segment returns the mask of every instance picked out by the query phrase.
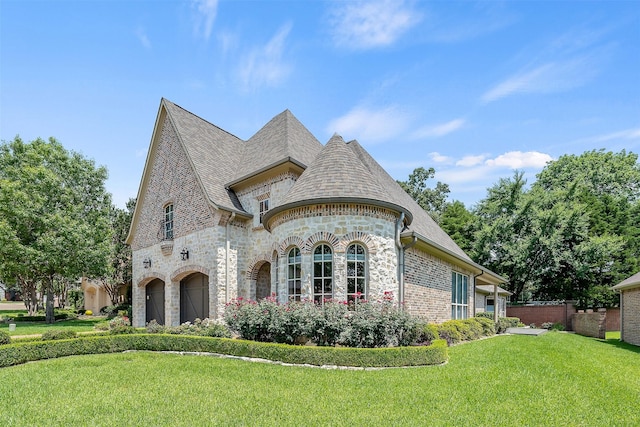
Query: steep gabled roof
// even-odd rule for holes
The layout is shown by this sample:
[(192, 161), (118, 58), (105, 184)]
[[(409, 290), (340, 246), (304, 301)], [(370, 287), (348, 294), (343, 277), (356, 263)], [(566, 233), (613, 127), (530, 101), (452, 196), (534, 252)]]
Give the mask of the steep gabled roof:
[(244, 141), (171, 102), (163, 98), (162, 103), (166, 109), (170, 120), (176, 129), (177, 134), (182, 143), (193, 166), (194, 172), (202, 184), (205, 193), (216, 207), (243, 212), (244, 210), (233, 192), (225, 188), (225, 184), (236, 174), (241, 157)]
[(413, 221), (403, 233), (403, 235), (409, 235), (415, 232), (419, 237), (425, 238), (451, 252), (464, 260), (471, 261), (467, 254), (451, 239), (451, 237), (440, 228), (426, 211), (415, 202), (400, 186), (371, 156), (357, 141), (352, 141), (348, 144), (357, 155), (361, 161), (369, 170), (385, 193), (385, 199), (392, 203), (404, 207), (410, 212), (413, 217)]
[(241, 168), (237, 168), (234, 179), (227, 182), (237, 182), (249, 177), (257, 172), (262, 171), (285, 161), (292, 161), (304, 167), (309, 166), (321, 150), (323, 146), (289, 110), (285, 110), (272, 119), (247, 141), (243, 149)]
[(403, 206), (396, 204), (389, 200), (384, 187), (357, 155), (339, 135), (334, 135), (324, 147), (314, 160), (302, 174), (284, 198), (281, 204), (270, 210), (264, 217), (264, 224), (268, 227), (268, 220), (279, 212), (299, 206), (318, 203), (345, 203), (352, 202), (370, 204), (390, 208), (398, 212), (405, 212), (407, 216), (407, 222), (411, 222), (411, 214)]

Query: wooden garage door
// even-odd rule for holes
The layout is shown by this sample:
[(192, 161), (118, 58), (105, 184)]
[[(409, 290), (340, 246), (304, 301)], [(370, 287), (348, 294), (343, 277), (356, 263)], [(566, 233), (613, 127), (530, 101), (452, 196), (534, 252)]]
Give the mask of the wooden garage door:
[(181, 281), (180, 290), (180, 323), (188, 322), (193, 322), (196, 318), (203, 319), (209, 317), (209, 301), (208, 276), (200, 273), (194, 273)]
[(164, 302), (165, 298), (164, 283), (161, 279), (155, 279), (146, 286), (146, 321), (147, 323), (155, 319), (156, 322), (163, 325), (165, 321)]

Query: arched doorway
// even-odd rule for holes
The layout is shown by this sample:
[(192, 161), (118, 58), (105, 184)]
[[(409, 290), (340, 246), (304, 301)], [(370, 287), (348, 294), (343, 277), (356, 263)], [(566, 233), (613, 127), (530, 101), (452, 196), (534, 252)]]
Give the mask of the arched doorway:
[(165, 325), (165, 306), (164, 302), (165, 298), (165, 289), (164, 282), (159, 279), (155, 279), (146, 285), (146, 324), (152, 320), (155, 320), (158, 324)]
[(260, 267), (257, 273), (256, 278), (256, 301), (269, 297), (271, 294), (271, 266), (269, 262), (264, 262)]
[(204, 319), (209, 317), (209, 295), (208, 276), (201, 273), (193, 273), (180, 281), (180, 323), (188, 322), (192, 322), (197, 318)]

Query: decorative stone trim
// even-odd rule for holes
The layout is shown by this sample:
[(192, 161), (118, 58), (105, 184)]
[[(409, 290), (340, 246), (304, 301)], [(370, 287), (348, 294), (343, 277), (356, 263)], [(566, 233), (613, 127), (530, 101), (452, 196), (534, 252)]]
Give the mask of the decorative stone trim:
[(156, 279), (159, 279), (166, 283), (166, 279), (164, 274), (161, 273), (156, 271), (152, 271), (144, 275), (138, 280), (137, 285), (139, 287), (145, 287), (147, 284)]
[(261, 194), (268, 193), (272, 184), (283, 181), (288, 179), (297, 180), (299, 176), (292, 172), (284, 172), (269, 179), (265, 181), (248, 187), (236, 193), (239, 198), (248, 194)]
[(259, 201), (265, 200), (270, 198), (270, 192), (266, 192), (266, 193), (260, 195), (255, 198)]
[(317, 243), (322, 242), (326, 242), (334, 248), (338, 243), (339, 239), (332, 233), (324, 231), (320, 231), (322, 232), (317, 232), (308, 237), (305, 243), (305, 251), (310, 253), (313, 248)]
[(265, 263), (270, 263), (269, 259), (272, 258), (265, 254), (254, 258), (249, 264), (249, 267), (247, 271), (245, 276), (247, 280), (257, 280), (257, 276), (260, 269)]
[(171, 255), (173, 248), (174, 245), (173, 240), (162, 240), (160, 244), (160, 248), (163, 255), (167, 256)]
[(199, 265), (188, 265), (183, 267), (182, 267), (173, 272), (171, 276), (171, 282), (177, 282), (181, 280), (185, 277), (192, 273), (198, 272), (210, 277), (210, 270), (206, 268)]
[(302, 253), (305, 248), (305, 243), (300, 237), (296, 236), (290, 236), (285, 239), (279, 246), (278, 251), (281, 256), (285, 256), (287, 250), (292, 246), (296, 246), (300, 249)]
[(338, 203), (334, 204), (322, 204), (303, 206), (284, 211), (276, 215), (270, 222), (270, 229), (273, 230), (278, 226), (290, 221), (305, 218), (313, 217), (334, 216), (345, 215), (369, 217), (383, 219), (390, 221), (394, 221), (398, 218), (396, 213), (388, 209), (376, 206), (369, 205), (351, 204)]
[(355, 231), (346, 234), (340, 238), (338, 243), (335, 248), (336, 252), (345, 252), (348, 246), (353, 243), (359, 243), (363, 245), (367, 250), (369, 254), (376, 254), (376, 249), (372, 239), (371, 235), (360, 231)]

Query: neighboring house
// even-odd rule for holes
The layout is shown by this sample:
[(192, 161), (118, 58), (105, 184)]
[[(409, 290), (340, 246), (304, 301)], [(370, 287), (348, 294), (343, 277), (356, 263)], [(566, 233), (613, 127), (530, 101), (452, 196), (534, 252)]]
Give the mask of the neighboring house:
[[(84, 310), (90, 310), (97, 315), (102, 308), (113, 305), (109, 296), (101, 280), (93, 279), (82, 277), (81, 280), (81, 287), (84, 297)], [(123, 303), (126, 301), (126, 297), (128, 286), (122, 286), (119, 291), (118, 303)]]
[[(495, 291), (494, 286), (486, 285), (476, 285), (475, 294), (476, 313), (485, 312), (489, 312), (494, 313), (496, 304), (495, 303), (496, 299), (494, 291)], [(497, 287), (498, 301), (497, 305), (498, 309), (497, 313), (498, 317), (506, 317), (506, 309), (507, 299), (512, 293), (500, 287)]]
[(507, 280), (475, 263), (356, 141), (346, 142), (336, 134), (324, 146), (287, 110), (276, 116), (247, 141), (241, 139), (162, 98), (152, 136), (128, 239), (133, 251), (133, 323), (139, 327), (152, 319), (171, 326), (197, 318), (220, 317), (227, 303), (238, 297), (254, 300), (272, 296), (283, 302), (292, 299), (310, 299), (320, 303), (331, 298), (344, 301), (382, 298), (387, 291), (410, 312), (434, 323), (475, 314), (473, 288), (478, 284), (497, 286)]
[(4, 286), (2, 282), (0, 282), (0, 301), (6, 300), (5, 299), (5, 290)]
[(621, 340), (635, 345), (640, 346), (640, 272), (639, 272), (611, 288), (621, 293), (620, 314)]

